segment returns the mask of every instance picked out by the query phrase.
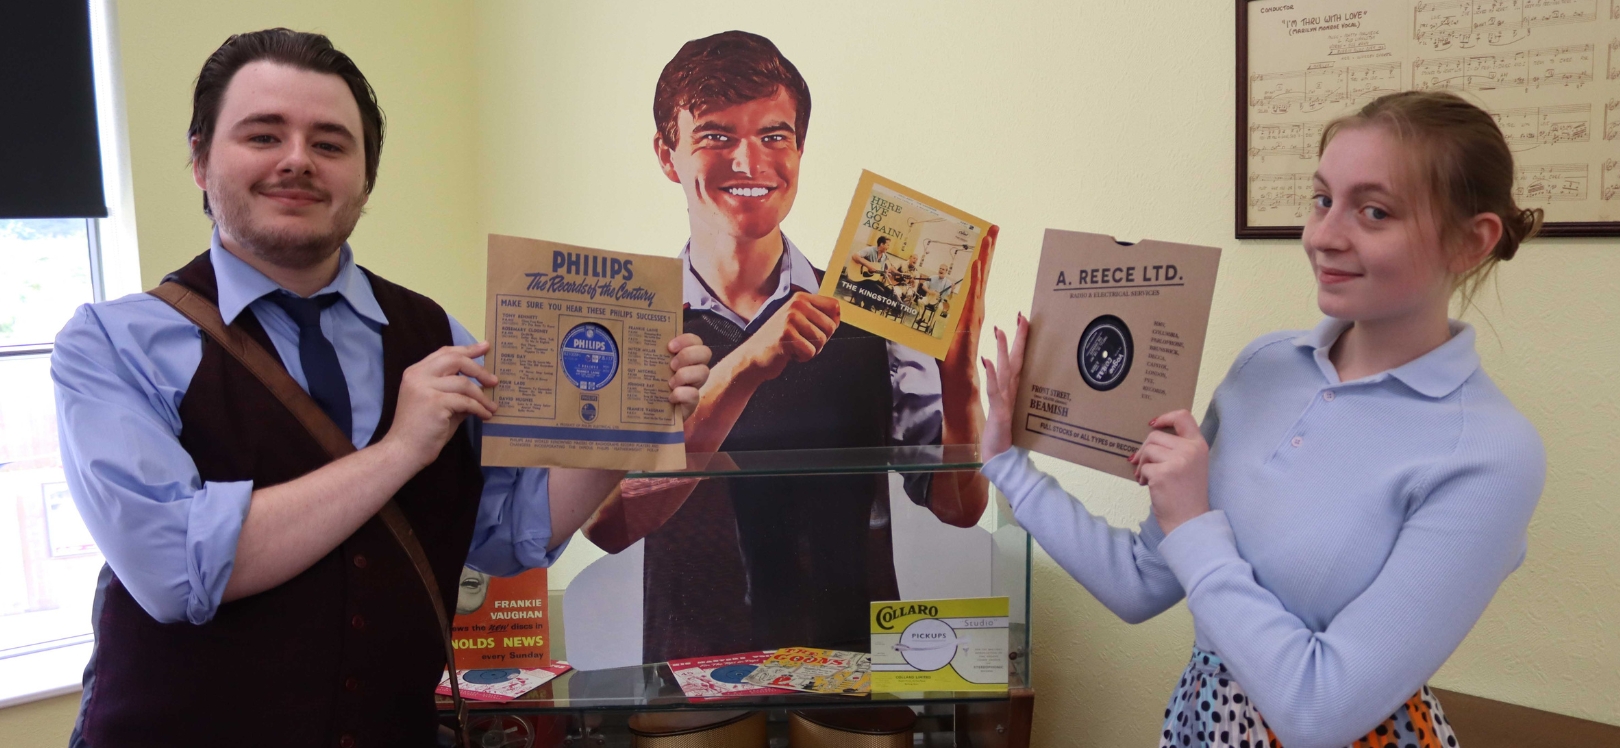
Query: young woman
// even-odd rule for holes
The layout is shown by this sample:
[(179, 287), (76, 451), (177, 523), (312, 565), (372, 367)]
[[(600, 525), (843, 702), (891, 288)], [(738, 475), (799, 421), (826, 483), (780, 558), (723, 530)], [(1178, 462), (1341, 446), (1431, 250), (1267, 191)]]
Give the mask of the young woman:
[(1145, 621), (1185, 597), (1197, 631), (1192, 659), (1168, 706), (1160, 745), (1233, 747), (1456, 746), (1456, 741), (1425, 681), (1447, 660), (1526, 552), (1526, 528), (1543, 486), (1546, 460), (1539, 436), (1478, 365), (1473, 327), (1447, 318), (1451, 298), (1461, 289), (1465, 302), (1497, 262), (1509, 259), (1540, 226), (1542, 214), (1514, 206), (1512, 158), (1491, 116), (1450, 93), (1410, 92), (1383, 97), (1325, 129), (1303, 241), (1325, 318), (1314, 330), (1268, 333), (1244, 348), (1217, 389), (1201, 428), (1185, 410), (1158, 417), (1132, 463), (1151, 496), (1152, 513), (1136, 533), (1113, 528), (1087, 511), (1010, 443), (1010, 420), (1028, 324), (1021, 315), (1010, 352), (1005, 334), (997, 329), (998, 361), (986, 362), (991, 409), (982, 442), (983, 472), (1008, 496), (1016, 516), (1058, 563), (1127, 622)]

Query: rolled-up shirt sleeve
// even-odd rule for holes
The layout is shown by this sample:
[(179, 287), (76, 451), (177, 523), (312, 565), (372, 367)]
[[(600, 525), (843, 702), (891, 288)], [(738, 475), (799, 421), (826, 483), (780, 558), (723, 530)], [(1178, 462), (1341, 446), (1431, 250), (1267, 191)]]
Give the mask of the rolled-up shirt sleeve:
[[(484, 483), (473, 536), (466, 564), (479, 571), (496, 576), (513, 576), (529, 569), (551, 566), (566, 548), (567, 541), (548, 551), (552, 538), (549, 491), (549, 470), (542, 468), (484, 467), (483, 472)], [(478, 341), (459, 322), (451, 317), (452, 339), (457, 346), (472, 345)], [(475, 453), (481, 452), (482, 423), (475, 417), (468, 417), (465, 432), (472, 441)]]
[[(82, 306), (56, 339), (50, 367), (55, 389), (62, 463), (67, 483), (86, 526), (115, 574), (145, 611), (159, 622), (207, 623), (215, 615), (234, 565), (237, 544), (253, 490), (252, 482), (203, 482), (191, 457), (179, 443), (178, 398), (186, 383), (165, 382), (164, 372), (144, 355), (149, 346), (116, 345), (91, 306)], [(169, 325), (165, 334), (195, 334), (195, 328)], [(196, 361), (168, 367), (176, 371), (195, 372)]]

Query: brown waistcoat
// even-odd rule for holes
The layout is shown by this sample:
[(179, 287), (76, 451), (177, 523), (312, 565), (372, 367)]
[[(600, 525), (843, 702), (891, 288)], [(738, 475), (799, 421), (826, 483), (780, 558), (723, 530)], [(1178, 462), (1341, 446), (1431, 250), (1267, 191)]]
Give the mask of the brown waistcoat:
[[(115, 576), (107, 584), (98, 619), (98, 640), (79, 732), (85, 744), (99, 748), (134, 746), (434, 746), (437, 727), (433, 691), (445, 665), (442, 639), (417, 572), (381, 522), (374, 517), (312, 567), (276, 588), (222, 605), (206, 624), (160, 623), (146, 614)], [(194, 459), (203, 482), (252, 481), (257, 489), (289, 481), (325, 465), (330, 459), (265, 387), (229, 354), (205, 337), (201, 362), (180, 404), (181, 443)], [(471, 540), (483, 479), (470, 440), (458, 434), (435, 460), (394, 495), (427, 552), (444, 601), (454, 603), (458, 579)], [(447, 314), (432, 300), (365, 272), (389, 324), (383, 327), (384, 387), (382, 412), (372, 442), (380, 440), (390, 428), (403, 370), (452, 339)], [(215, 276), (206, 253), (170, 277), (217, 303)], [(251, 311), (245, 310), (233, 323), (274, 354), (275, 349)]]

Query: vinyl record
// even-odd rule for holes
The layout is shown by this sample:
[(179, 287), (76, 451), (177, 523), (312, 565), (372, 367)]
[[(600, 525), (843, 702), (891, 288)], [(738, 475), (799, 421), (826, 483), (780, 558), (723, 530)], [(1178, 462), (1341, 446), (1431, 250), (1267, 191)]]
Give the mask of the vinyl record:
[(520, 673), (520, 669), (508, 668), (496, 668), (494, 669), (476, 669), (464, 671), (461, 677), (465, 683), (476, 685), (495, 685), (510, 681)]
[(613, 380), (619, 365), (619, 346), (607, 328), (594, 322), (584, 322), (574, 326), (563, 337), (559, 353), (562, 371), (570, 383), (582, 391), (589, 392), (600, 390)]
[(719, 683), (736, 684), (745, 684), (744, 678), (757, 669), (757, 665), (747, 664), (724, 665), (710, 671), (710, 677)]
[(1077, 366), (1084, 382), (1094, 390), (1108, 391), (1122, 383), (1130, 370), (1134, 355), (1134, 343), (1130, 332), (1124, 321), (1113, 315), (1102, 315), (1091, 321), (1082, 334), (1077, 349)]

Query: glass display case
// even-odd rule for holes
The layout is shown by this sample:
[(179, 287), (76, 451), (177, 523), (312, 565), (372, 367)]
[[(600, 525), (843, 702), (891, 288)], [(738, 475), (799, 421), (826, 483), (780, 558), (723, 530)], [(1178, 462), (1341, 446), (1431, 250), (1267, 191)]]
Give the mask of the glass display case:
[[(505, 702), (469, 701), (471, 745), (506, 748), (631, 745), (636, 722), (656, 713), (677, 723), (719, 722), (742, 711), (764, 711), (771, 746), (788, 746), (790, 714), (850, 715), (911, 712), (911, 746), (1027, 746), (1033, 707), (1029, 613), (1030, 539), (993, 488), (975, 524), (945, 522), (916, 498), (918, 481), (962, 480), (980, 467), (976, 446), (915, 447), (735, 452), (688, 455), (687, 470), (630, 475), (621, 502), (649, 501), (656, 492), (683, 491), (697, 502), (704, 483), (767, 480), (789, 482), (760, 485), (802, 487), (824, 476), (869, 476), (879, 487), (888, 482), (888, 506), (877, 500), (868, 515), (866, 563), (887, 578), (884, 538), (893, 559), (893, 587), (872, 586), (870, 596), (827, 594), (813, 574), (794, 577), (804, 588), (765, 590), (746, 564), (716, 551), (714, 566), (744, 566), (741, 596), (754, 605), (769, 597), (801, 601), (807, 597), (846, 607), (837, 617), (869, 621), (871, 601), (1004, 597), (1008, 598), (1008, 688), (1004, 691), (933, 691), (844, 696), (789, 692), (761, 696), (687, 697), (663, 656), (676, 651), (658, 643), (664, 625), (678, 615), (695, 616), (698, 628), (738, 628), (725, 584), (693, 585), (690, 579), (662, 579), (655, 545), (664, 542), (652, 534), (594, 562), (551, 596), (552, 659), (566, 661), (575, 668), (517, 699)], [(681, 657), (714, 656), (767, 648), (743, 626), (737, 649), (705, 651), (725, 644), (687, 644)], [(803, 546), (785, 551), (790, 565), (813, 555), (820, 535), (814, 525), (775, 544)], [(792, 621), (772, 621), (772, 616), (798, 614), (753, 610), (753, 629), (795, 630)], [(680, 558), (684, 569), (709, 568), (708, 558)], [(748, 544), (736, 541), (737, 530), (726, 527), (721, 549)], [(824, 646), (817, 642), (779, 641), (778, 645)], [(680, 610), (667, 611), (670, 586)], [(766, 493), (761, 500), (769, 511), (779, 510)], [(721, 515), (712, 524), (744, 523)], [(742, 501), (733, 497), (715, 504), (723, 507)], [(667, 523), (657, 532), (678, 532)], [(897, 589), (895, 598), (876, 592)], [(738, 505), (738, 517), (753, 512)]]

